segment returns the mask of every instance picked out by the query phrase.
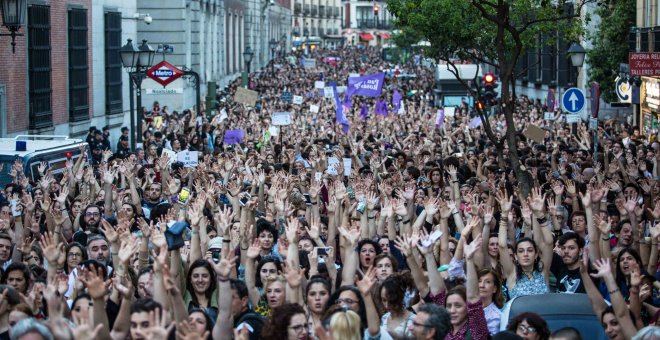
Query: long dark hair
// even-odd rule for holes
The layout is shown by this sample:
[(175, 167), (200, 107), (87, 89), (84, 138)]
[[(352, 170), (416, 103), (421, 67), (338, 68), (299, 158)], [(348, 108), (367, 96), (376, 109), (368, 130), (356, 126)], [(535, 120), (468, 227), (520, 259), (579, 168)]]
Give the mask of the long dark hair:
[(620, 265), (622, 256), (627, 253), (631, 255), (635, 260), (640, 267), (640, 271), (642, 268), (642, 262), (641, 257), (638, 252), (634, 249), (630, 247), (626, 247), (621, 250), (617, 256), (616, 267), (616, 280), (618, 285), (620, 286), (623, 284), (627, 285), (627, 279), (622, 270)]
[(270, 263), (274, 263), (278, 272), (278, 273), (282, 271), (282, 265), (280, 261), (275, 257), (269, 256), (265, 256), (259, 261), (257, 267), (256, 266), (255, 279), (255, 286), (259, 288), (263, 288), (263, 283), (260, 275), (261, 275), (260, 271), (265, 264)]
[(196, 294), (192, 286), (192, 274), (194, 269), (202, 267), (206, 269), (209, 273), (210, 277), (210, 286), (204, 293), (206, 297), (210, 301), (216, 289), (217, 285), (216, 279), (216, 275), (215, 271), (207, 261), (203, 259), (198, 259), (191, 264), (187, 274), (186, 281), (186, 288), (190, 294), (191, 298), (195, 305), (199, 306), (199, 303), (197, 299)]
[(337, 301), (342, 292), (347, 291), (351, 291), (356, 295), (358, 300), (359, 310), (357, 313), (360, 317), (361, 321), (361, 326), (362, 330), (366, 329), (367, 325), (366, 308), (363, 297), (360, 292), (356, 287), (352, 286), (342, 286), (332, 293), (332, 294), (328, 300), (324, 309), (324, 316), (333, 306), (337, 305)]
[(277, 307), (272, 311), (272, 315), (264, 327), (261, 333), (261, 338), (276, 340), (284, 340), (288, 339), (288, 329), (293, 316), (299, 314), (305, 314), (304, 308), (300, 305), (296, 303), (286, 303)]
[[(528, 237), (524, 237), (517, 241), (514, 248), (514, 254), (517, 254), (517, 249), (520, 244), (524, 242), (530, 242), (534, 248), (536, 253), (536, 257), (534, 261), (534, 271), (541, 272), (543, 271), (543, 264), (540, 259), (539, 250), (537, 245), (534, 240)], [(522, 267), (517, 260), (515, 261), (517, 280), (518, 280), (522, 277), (523, 273)]]

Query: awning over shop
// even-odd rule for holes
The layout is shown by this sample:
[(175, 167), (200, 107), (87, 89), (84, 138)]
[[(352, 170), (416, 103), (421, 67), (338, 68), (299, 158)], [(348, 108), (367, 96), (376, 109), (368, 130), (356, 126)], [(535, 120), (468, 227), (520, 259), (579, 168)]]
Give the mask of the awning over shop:
[(386, 32), (382, 32), (379, 34), (381, 38), (385, 39), (389, 39), (390, 37), (390, 33)]
[(339, 40), (343, 39), (343, 37), (339, 35), (328, 35), (324, 36), (324, 39), (329, 40)]
[(367, 32), (362, 32), (364, 33), (359, 33), (360, 39), (361, 39), (365, 41), (369, 41), (374, 39), (374, 38), (372, 34)]

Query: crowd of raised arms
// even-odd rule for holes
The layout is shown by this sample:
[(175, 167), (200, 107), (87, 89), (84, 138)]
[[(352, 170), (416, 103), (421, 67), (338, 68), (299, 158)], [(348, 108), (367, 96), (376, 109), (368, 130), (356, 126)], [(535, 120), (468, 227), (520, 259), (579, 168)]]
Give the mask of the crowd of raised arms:
[[(104, 132), (91, 130), (81, 157), (67, 162), (65, 170), (54, 174), (45, 163), (28, 179), (20, 161), (8, 165), (10, 178), (0, 197), (0, 339), (323, 339), (515, 339), (581, 339), (574, 329), (567, 328), (553, 334), (542, 316), (527, 312), (503, 321), (501, 307), (512, 298), (554, 292), (587, 294), (607, 337), (614, 339), (657, 339), (660, 310), (658, 258), (660, 235), (660, 144), (633, 127), (617, 122), (600, 122), (598, 154), (594, 155), (591, 135), (583, 123), (573, 132), (558, 109), (553, 120), (546, 120), (541, 102), (516, 97), (514, 113), (516, 151), (530, 184), (515, 176), (506, 143), (500, 152), (486, 136), (483, 124), (473, 125), (475, 113), (465, 102), (453, 112), (442, 115), (433, 104), (434, 71), (417, 58), (396, 65), (383, 61), (379, 49), (350, 47), (336, 50), (316, 50), (305, 58), (316, 58), (316, 68), (303, 68), (300, 55), (281, 56), (249, 78), (249, 88), (260, 95), (254, 108), (234, 100), (240, 79), (226, 87), (214, 117), (192, 109), (180, 113), (155, 104), (145, 112), (143, 149), (128, 150), (128, 129), (113, 148)], [(319, 94), (315, 81), (345, 85), (349, 73), (372, 74), (388, 73), (380, 97), (353, 96), (344, 124), (336, 124), (336, 101)], [(503, 113), (495, 110), (488, 118), (494, 136), (502, 137), (508, 127)], [(274, 112), (291, 112), (291, 125), (272, 128), (271, 119)], [(524, 131), (532, 124), (547, 131), (542, 143), (532, 141)], [(198, 164), (177, 162), (173, 152), (197, 151)], [(244, 130), (241, 143), (226, 144), (225, 131)], [(402, 93), (403, 109), (392, 113), (393, 91)], [(301, 105), (282, 98), (283, 91), (304, 98)], [(385, 103), (385, 111), (374, 112), (375, 102)], [(500, 332), (501, 321), (509, 331)]]

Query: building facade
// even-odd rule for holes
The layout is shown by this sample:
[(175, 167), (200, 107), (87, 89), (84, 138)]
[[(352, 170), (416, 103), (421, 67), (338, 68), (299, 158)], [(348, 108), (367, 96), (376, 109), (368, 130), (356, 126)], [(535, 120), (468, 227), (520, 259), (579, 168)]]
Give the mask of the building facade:
[(341, 0), (293, 0), (293, 17), (292, 21), (293, 31), (293, 36), (292, 47), (305, 49), (309, 51), (317, 47), (334, 48), (342, 45), (341, 26)]
[[(12, 53), (10, 37), (0, 37), (0, 138), (25, 134), (51, 134), (83, 137), (90, 126), (111, 128), (112, 146), (116, 145), (121, 126), (130, 126), (130, 99), (128, 74), (120, 63), (119, 50), (130, 38), (136, 45), (145, 39), (154, 49), (168, 45), (172, 48), (169, 53), (156, 54), (154, 63), (166, 60), (177, 67), (196, 71), (201, 77), (202, 99), (206, 94), (206, 82), (213, 81), (221, 88), (240, 75), (246, 68), (243, 56), (246, 47), (250, 46), (255, 54), (250, 68), (254, 71), (265, 65), (272, 57), (270, 39), (277, 42), (276, 50), (281, 53), (289, 48), (291, 39), (291, 3), (286, 0), (160, 0), (28, 0), (26, 25), (19, 30), (25, 35), (16, 38), (16, 53)], [(195, 103), (195, 87), (190, 78), (182, 78), (167, 86), (169, 91), (162, 91), (162, 86), (148, 79), (143, 82), (142, 103), (149, 110), (154, 100), (174, 111), (192, 107)]]
[(393, 26), (392, 22), (393, 18), (387, 9), (387, 2), (379, 1), (343, 1), (342, 16), (342, 35), (346, 44), (351, 45), (364, 44), (372, 46), (378, 46), (387, 45), (392, 33)]
[[(640, 77), (633, 79), (632, 83), (633, 87), (633, 108), (635, 109), (634, 118), (642, 133), (647, 136), (658, 134), (660, 118), (660, 77)], [(660, 1), (656, 0), (636, 0), (636, 21), (629, 34), (630, 52), (660, 52)], [(635, 95), (636, 89), (639, 93), (638, 101)], [(638, 90), (636, 84), (640, 85)]]

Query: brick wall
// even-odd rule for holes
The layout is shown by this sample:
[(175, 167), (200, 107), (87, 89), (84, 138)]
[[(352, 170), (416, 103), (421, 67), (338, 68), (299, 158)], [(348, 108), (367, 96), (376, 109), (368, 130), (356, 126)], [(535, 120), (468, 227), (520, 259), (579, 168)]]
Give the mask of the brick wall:
[[(89, 99), (90, 115), (93, 107), (92, 46), (92, 21), (91, 0), (71, 0), (65, 1), (51, 0), (44, 3), (50, 6), (51, 34), (51, 63), (52, 71), (51, 75), (52, 97), (53, 126), (68, 123), (69, 119), (68, 80), (68, 52), (67, 37), (68, 33), (67, 12), (70, 5), (80, 5), (87, 10), (88, 32), (88, 59), (89, 67), (88, 76), (89, 88), (88, 93)], [(28, 66), (26, 40), (27, 36), (17, 37), (16, 53), (12, 55), (9, 37), (0, 37), (0, 83), (6, 84), (7, 94), (6, 102), (7, 120), (7, 133), (14, 133), (27, 131), (29, 114), (28, 106), (29, 100), (28, 96), (27, 71)], [(22, 27), (20, 32), (26, 34), (28, 27)]]

